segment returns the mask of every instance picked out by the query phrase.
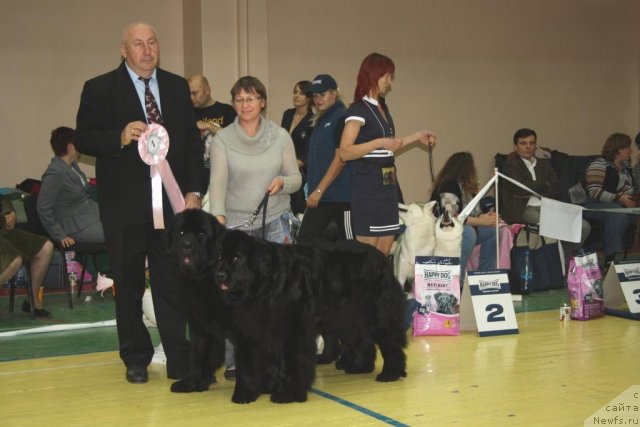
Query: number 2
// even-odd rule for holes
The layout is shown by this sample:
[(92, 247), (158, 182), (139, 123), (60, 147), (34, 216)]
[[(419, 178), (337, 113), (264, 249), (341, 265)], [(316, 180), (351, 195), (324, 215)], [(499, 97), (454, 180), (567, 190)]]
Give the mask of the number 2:
[(487, 318), (487, 322), (496, 322), (505, 321), (505, 317), (500, 315), (504, 312), (504, 307), (500, 304), (490, 304), (486, 306), (485, 312), (489, 312)]

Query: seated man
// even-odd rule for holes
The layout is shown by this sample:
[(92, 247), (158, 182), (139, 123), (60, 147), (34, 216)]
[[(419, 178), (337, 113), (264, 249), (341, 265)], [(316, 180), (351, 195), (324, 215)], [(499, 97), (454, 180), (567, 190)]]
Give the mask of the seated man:
[[(542, 196), (553, 199), (559, 199), (561, 194), (560, 182), (552, 168), (549, 160), (536, 158), (535, 154), (537, 143), (537, 133), (533, 130), (525, 128), (517, 130), (513, 137), (514, 151), (507, 156), (503, 173), (524, 185)], [(500, 190), (503, 197), (499, 212), (506, 222), (511, 223), (539, 224), (541, 199), (507, 181), (501, 180)], [(562, 242), (565, 255), (565, 266), (568, 266), (568, 260), (573, 251), (580, 248), (590, 233), (590, 224), (583, 219), (580, 243)]]

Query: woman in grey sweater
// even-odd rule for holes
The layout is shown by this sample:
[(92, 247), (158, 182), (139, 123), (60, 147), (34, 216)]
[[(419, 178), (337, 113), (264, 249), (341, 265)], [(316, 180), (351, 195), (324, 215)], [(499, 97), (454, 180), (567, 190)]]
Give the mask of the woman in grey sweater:
[[(291, 214), (290, 195), (301, 187), (301, 175), (299, 171), (293, 142), (288, 132), (263, 116), (267, 101), (266, 88), (256, 77), (246, 76), (239, 79), (231, 89), (232, 103), (237, 113), (235, 121), (227, 127), (217, 132), (211, 147), (210, 157), (211, 161), (210, 197), (210, 211), (221, 223), (231, 227), (236, 226), (251, 235), (262, 237), (262, 222), (261, 218), (250, 224), (251, 215), (268, 191), (269, 195), (266, 214), (265, 240), (287, 244), (292, 242), (286, 215)], [(225, 359), (226, 369), (224, 375), (226, 379), (233, 379), (235, 375), (235, 363), (233, 345), (227, 339)]]
[(210, 211), (220, 222), (230, 227), (244, 225), (241, 229), (252, 235), (262, 236), (262, 220), (257, 220), (252, 224), (247, 224), (252, 214), (266, 193), (270, 193), (266, 215), (265, 239), (282, 243), (291, 241), (285, 216), (290, 210), (290, 194), (298, 190), (301, 184), (301, 175), (298, 168), (293, 142), (286, 130), (262, 116), (267, 104), (267, 96), (265, 86), (256, 77), (246, 76), (239, 79), (231, 89), (232, 102), (237, 114), (236, 120), (229, 126), (221, 130), (216, 135), (211, 150)]

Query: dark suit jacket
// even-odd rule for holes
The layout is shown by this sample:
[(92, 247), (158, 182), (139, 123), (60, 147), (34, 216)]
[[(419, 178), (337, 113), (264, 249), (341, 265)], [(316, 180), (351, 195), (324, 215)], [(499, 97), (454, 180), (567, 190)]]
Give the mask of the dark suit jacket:
[[(101, 219), (104, 224), (112, 224), (120, 226), (152, 222), (150, 167), (140, 159), (136, 141), (121, 149), (120, 140), (121, 131), (128, 123), (138, 120), (146, 123), (145, 114), (137, 93), (123, 61), (117, 69), (88, 81), (84, 85), (77, 117), (77, 139), (76, 146), (79, 151), (96, 157), (96, 172)], [(190, 192), (203, 192), (201, 180), (202, 168), (201, 139), (196, 124), (187, 81), (181, 77), (158, 68), (156, 74), (159, 87), (163, 125), (169, 133), (170, 145), (167, 159), (183, 194)], [(172, 216), (171, 207), (165, 193), (163, 203), (166, 224)]]
[[(536, 180), (534, 181), (531, 174), (522, 159), (514, 152), (509, 154), (505, 163), (503, 173), (545, 197), (553, 199), (559, 199), (561, 194), (560, 189), (560, 183), (548, 159), (538, 159), (534, 168), (536, 175)], [(522, 214), (526, 207), (530, 193), (504, 180), (500, 180), (500, 193), (501, 205), (499, 206), (500, 214), (507, 223), (517, 223), (522, 222)]]

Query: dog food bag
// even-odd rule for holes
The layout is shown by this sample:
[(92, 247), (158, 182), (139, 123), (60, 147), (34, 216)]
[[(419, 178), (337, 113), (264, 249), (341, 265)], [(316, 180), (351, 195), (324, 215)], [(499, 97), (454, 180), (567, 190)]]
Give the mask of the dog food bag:
[(569, 265), (569, 272), (567, 280), (569, 297), (571, 308), (571, 318), (577, 320), (587, 320), (604, 316), (604, 305), (603, 296), (602, 277), (598, 263), (596, 252), (582, 252), (571, 258)]
[(416, 257), (415, 268), (414, 297), (420, 305), (413, 318), (413, 336), (430, 335), (459, 335), (460, 270), (460, 260), (456, 257), (420, 256)]

